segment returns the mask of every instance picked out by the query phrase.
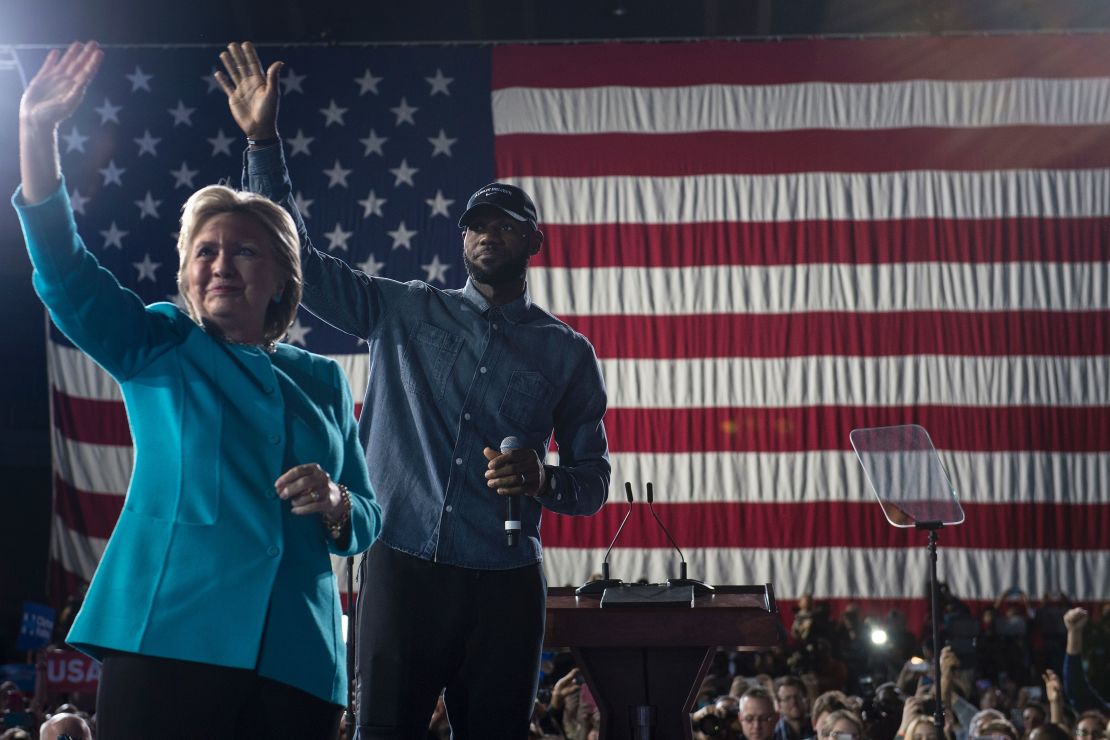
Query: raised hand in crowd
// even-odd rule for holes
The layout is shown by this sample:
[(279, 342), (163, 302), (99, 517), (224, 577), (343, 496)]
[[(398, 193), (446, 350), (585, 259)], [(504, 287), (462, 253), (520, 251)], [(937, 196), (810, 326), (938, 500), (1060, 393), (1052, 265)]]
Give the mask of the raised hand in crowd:
[(955, 673), (961, 666), (955, 651), (947, 645), (941, 649), (940, 658), (940, 697), (945, 707), (952, 707), (952, 697), (955, 687)]
[(916, 718), (923, 715), (923, 700), (916, 696), (909, 696), (903, 704), (902, 719), (897, 735), (901, 737), (905, 735), (905, 731)]
[(566, 702), (569, 697), (579, 693), (581, 689), (581, 685), (577, 680), (580, 674), (580, 669), (576, 667), (569, 671), (561, 678), (556, 682), (552, 690), (551, 700), (548, 707), (553, 710), (561, 710), (566, 706)]
[(1085, 609), (1078, 607), (1069, 610), (1065, 613), (1063, 619), (1067, 632), (1066, 653), (1072, 655), (1081, 655), (1083, 647), (1083, 631), (1088, 621), (1089, 616)]
[(1060, 725), (1066, 724), (1065, 701), (1061, 678), (1051, 669), (1046, 669), (1042, 676), (1045, 687), (1045, 698), (1048, 704), (1050, 714), (1049, 718), (1050, 722)]

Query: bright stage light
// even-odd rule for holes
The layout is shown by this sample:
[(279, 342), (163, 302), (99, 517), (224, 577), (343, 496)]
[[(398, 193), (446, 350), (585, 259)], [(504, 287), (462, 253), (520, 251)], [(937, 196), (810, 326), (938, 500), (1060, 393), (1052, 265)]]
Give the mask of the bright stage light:
[(887, 633), (884, 629), (875, 627), (870, 631), (870, 639), (873, 645), (878, 646), (883, 646), (887, 643), (888, 637)]

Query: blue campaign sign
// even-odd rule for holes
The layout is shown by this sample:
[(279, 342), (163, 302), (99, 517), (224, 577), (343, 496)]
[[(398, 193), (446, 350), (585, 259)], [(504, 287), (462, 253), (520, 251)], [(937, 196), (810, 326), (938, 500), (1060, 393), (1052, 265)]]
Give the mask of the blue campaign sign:
[(11, 681), (15, 683), (21, 691), (27, 694), (33, 694), (35, 687), (35, 665), (31, 664), (2, 664), (0, 667), (0, 682)]
[(55, 609), (43, 604), (32, 602), (24, 602), (20, 634), (17, 640), (16, 648), (22, 650), (35, 650), (48, 644), (52, 636), (55, 618)]

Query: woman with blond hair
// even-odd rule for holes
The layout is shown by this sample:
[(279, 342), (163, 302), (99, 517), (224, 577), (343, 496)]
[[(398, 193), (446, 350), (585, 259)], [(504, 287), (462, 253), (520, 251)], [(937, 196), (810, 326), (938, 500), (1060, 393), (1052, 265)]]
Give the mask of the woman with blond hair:
[(57, 127), (77, 109), (104, 55), (93, 42), (52, 51), (24, 93), (20, 109), (21, 186), (14, 197), (34, 269), (34, 286), (58, 328), (119, 383), (135, 444), (134, 468), (125, 504), (66, 641), (103, 662), (97, 706), (98, 738), (334, 738), (348, 691), (340, 607), (329, 554), (349, 555), (367, 548), (380, 530), (380, 517), (355, 429), (352, 399), (343, 373), (333, 361), (278, 342), (294, 319), (301, 291), (297, 236), (290, 217), (264, 199), (213, 186), (200, 190), (184, 206), (179, 243), (179, 284), (187, 312), (168, 302), (145, 306), (98, 263), (79, 238), (58, 162)]

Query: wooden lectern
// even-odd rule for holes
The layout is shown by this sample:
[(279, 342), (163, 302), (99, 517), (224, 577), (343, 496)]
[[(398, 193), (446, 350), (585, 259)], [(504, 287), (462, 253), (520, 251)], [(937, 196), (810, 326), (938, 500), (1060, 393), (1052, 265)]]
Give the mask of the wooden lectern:
[(692, 738), (690, 715), (699, 690), (718, 646), (756, 649), (780, 644), (786, 639), (771, 584), (760, 586), (717, 586), (713, 593), (696, 597), (693, 607), (655, 606), (601, 607), (599, 596), (576, 596), (573, 588), (549, 588), (547, 600), (545, 647), (569, 647), (583, 672), (601, 713), (601, 740), (672, 740)]

